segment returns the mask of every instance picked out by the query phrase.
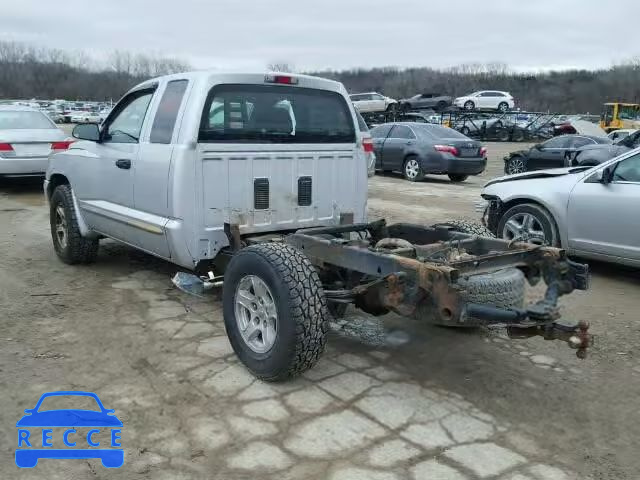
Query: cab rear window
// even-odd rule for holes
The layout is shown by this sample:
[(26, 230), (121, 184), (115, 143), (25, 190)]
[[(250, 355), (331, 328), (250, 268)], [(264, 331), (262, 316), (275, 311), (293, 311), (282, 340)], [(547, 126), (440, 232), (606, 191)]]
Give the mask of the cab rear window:
[(207, 98), (202, 116), (199, 134), (199, 142), (258, 143), (348, 143), (355, 142), (355, 129), (352, 116), (344, 97), (334, 92), (322, 90), (278, 85), (230, 85), (219, 85), (212, 89)]

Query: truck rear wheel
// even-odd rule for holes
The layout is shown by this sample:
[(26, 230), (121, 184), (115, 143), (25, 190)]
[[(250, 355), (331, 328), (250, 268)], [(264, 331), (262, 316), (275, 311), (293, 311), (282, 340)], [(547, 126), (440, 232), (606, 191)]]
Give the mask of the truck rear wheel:
[(296, 376), (313, 366), (318, 360), (325, 347), (329, 315), (323, 289), (316, 270), (306, 256), (291, 246), (274, 243), (265, 243), (244, 248), (233, 257), (226, 269), (223, 291), (223, 305), (225, 328), (231, 344), (242, 363), (258, 378), (268, 381), (280, 381)]
[(51, 197), (50, 204), (50, 226), (54, 249), (58, 257), (65, 263), (69, 264), (90, 263), (94, 262), (97, 256), (99, 247), (99, 239), (87, 238), (81, 236), (74, 205), (72, 191), (69, 185), (64, 184), (57, 186)]

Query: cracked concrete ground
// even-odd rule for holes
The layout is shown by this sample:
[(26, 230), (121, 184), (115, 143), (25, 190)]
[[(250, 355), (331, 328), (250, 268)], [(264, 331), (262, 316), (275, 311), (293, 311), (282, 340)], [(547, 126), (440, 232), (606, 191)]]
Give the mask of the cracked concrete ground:
[[(96, 265), (72, 267), (61, 264), (51, 252), (47, 213), (35, 182), (0, 184), (0, 385), (1, 415), (0, 460), (2, 478), (93, 479), (242, 479), (423, 480), (492, 479), (496, 480), (637, 479), (640, 423), (637, 413), (639, 382), (637, 273), (602, 265), (596, 266), (593, 290), (563, 300), (565, 315), (591, 320), (600, 340), (589, 359), (580, 362), (566, 346), (537, 339), (508, 341), (498, 332), (492, 335), (432, 328), (391, 315), (376, 319), (350, 309), (347, 318), (333, 323), (327, 351), (316, 367), (288, 384), (268, 384), (255, 380), (236, 359), (224, 334), (219, 297), (197, 299), (175, 290), (170, 281), (174, 266), (106, 240)], [(123, 422), (122, 439), (126, 461), (121, 469), (104, 469), (98, 460), (41, 460), (35, 469), (17, 469), (12, 460), (17, 441), (16, 423), (25, 408), (32, 408), (42, 392), (56, 390), (95, 391)], [(461, 186), (432, 179), (416, 186), (391, 176), (371, 179), (372, 217), (382, 213), (396, 220), (404, 202), (406, 220), (435, 221), (468, 215), (483, 179), (473, 179)], [(492, 157), (492, 174), (498, 171), (498, 158)]]

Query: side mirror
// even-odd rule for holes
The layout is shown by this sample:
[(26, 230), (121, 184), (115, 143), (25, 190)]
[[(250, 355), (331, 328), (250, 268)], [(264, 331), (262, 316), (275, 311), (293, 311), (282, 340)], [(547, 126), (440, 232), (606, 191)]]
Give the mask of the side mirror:
[(532, 147), (537, 150), (541, 150), (542, 146), (541, 144), (536, 144)]
[(613, 172), (610, 167), (605, 167), (601, 172), (600, 183), (605, 184), (605, 185), (611, 183), (613, 174)]
[(85, 124), (80, 124), (75, 126), (72, 133), (72, 136), (77, 139), (98, 142), (100, 139), (100, 132), (99, 127), (97, 123), (87, 123)]

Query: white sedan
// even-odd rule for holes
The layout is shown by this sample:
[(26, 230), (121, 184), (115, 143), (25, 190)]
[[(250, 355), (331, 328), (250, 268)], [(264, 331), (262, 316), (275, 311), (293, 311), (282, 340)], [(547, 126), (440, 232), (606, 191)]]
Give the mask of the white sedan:
[(398, 104), (397, 100), (385, 96), (376, 92), (371, 92), (369, 93), (351, 94), (350, 97), (354, 106), (360, 113), (377, 112), (382, 112), (392, 110), (396, 108)]
[(468, 95), (457, 97), (453, 102), (455, 106), (471, 111), (472, 110), (497, 110), (503, 112), (513, 109), (515, 105), (514, 99), (509, 92), (499, 91), (478, 91)]
[(79, 111), (70, 116), (71, 123), (101, 123), (103, 119), (99, 113), (86, 111)]
[(498, 178), (489, 182), (482, 191), (482, 197), (488, 203), (482, 222), (499, 237), (509, 240), (562, 247), (571, 255), (640, 267), (640, 224), (637, 220), (637, 209), (640, 198), (640, 149), (635, 149), (594, 167), (578, 167), (535, 171)]

